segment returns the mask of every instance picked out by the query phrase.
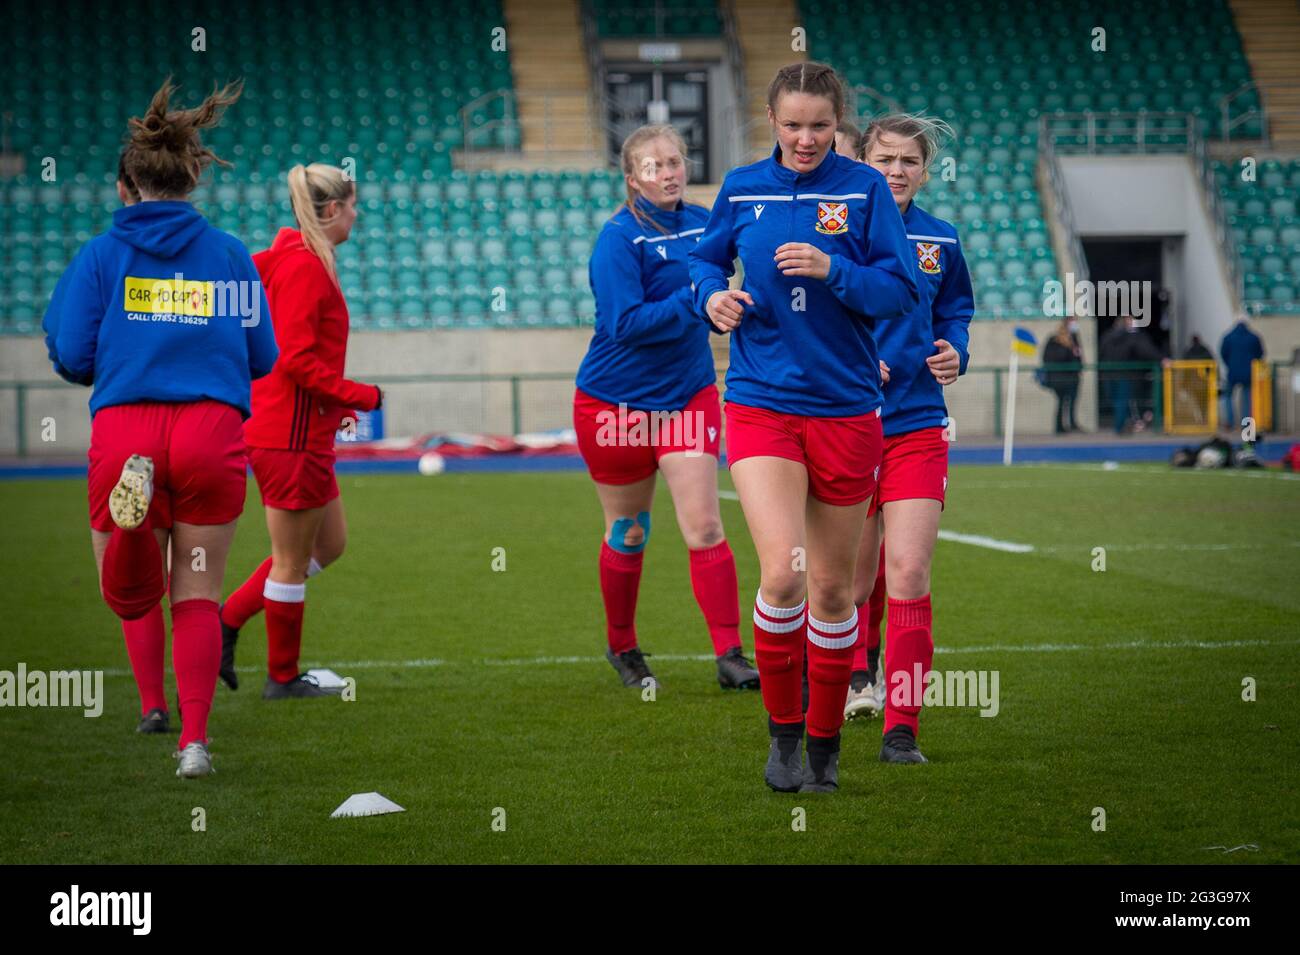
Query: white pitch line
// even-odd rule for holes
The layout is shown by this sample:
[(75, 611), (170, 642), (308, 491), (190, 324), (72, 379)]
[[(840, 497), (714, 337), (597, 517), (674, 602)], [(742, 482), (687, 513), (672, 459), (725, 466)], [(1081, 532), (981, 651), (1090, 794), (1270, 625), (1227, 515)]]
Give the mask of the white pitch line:
[[(967, 544), (1010, 553), (1030, 553), (1036, 549), (1031, 545), (1001, 540), (980, 535), (969, 535), (941, 529), (938, 533), (939, 539), (954, 542)], [(738, 495), (734, 491), (719, 490), (719, 498), (727, 500), (739, 500)]]
[[(1133, 640), (1100, 644), (1056, 644), (990, 645), (966, 647), (936, 647), (934, 652), (939, 654), (1050, 653), (1110, 650), (1203, 649), (1208, 650), (1271, 646), (1300, 646), (1300, 640), (1174, 641), (1155, 641)], [(341, 661), (318, 663), (311, 666), (343, 671), (362, 669), (417, 669), (462, 666), (504, 666), (511, 667), (586, 664), (597, 664), (607, 662), (604, 656), (545, 656), (526, 658), (483, 658), (460, 661), (433, 658), (389, 661), (379, 660)], [(710, 654), (649, 654), (656, 660), (674, 662), (713, 662), (716, 658)], [(104, 668), (101, 672), (110, 677), (127, 677), (133, 674), (128, 668)], [(239, 673), (254, 673), (265, 672), (260, 666), (237, 667)]]
[(1033, 545), (1001, 540), (981, 535), (971, 535), (940, 529), (937, 536), (941, 540), (966, 544), (1009, 553), (1030, 553), (1036, 551)]

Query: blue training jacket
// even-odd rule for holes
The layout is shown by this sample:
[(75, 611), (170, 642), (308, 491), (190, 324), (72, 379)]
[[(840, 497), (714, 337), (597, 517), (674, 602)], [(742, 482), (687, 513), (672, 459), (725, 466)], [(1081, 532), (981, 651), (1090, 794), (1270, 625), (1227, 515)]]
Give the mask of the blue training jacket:
[(42, 323), (49, 355), (56, 371), (69, 382), (94, 386), (89, 405), (92, 417), (100, 408), (143, 401), (186, 402), (209, 399), (229, 404), (249, 417), (251, 380), (269, 373), (278, 355), (268, 304), (257, 271), (245, 246), (235, 237), (210, 225), (190, 203), (181, 201), (148, 201), (115, 210), (111, 230), (92, 239), (81, 249), (56, 286)]
[(708, 212), (703, 206), (681, 203), (677, 211), (667, 212), (638, 197), (636, 208), (663, 228), (662, 232), (638, 222), (626, 204), (606, 223), (596, 243), (589, 265), (589, 278), (596, 302), (596, 329), (575, 381), (578, 389), (611, 404), (626, 403), (630, 409), (673, 411), (682, 409), (696, 393), (716, 380), (708, 329), (695, 312), (688, 270), (688, 253), (703, 232)]
[[(898, 320), (919, 303), (916, 275), (902, 219), (883, 176), (873, 168), (830, 152), (812, 172), (802, 175), (781, 165), (779, 145), (769, 159), (732, 170), (724, 180), (704, 234), (690, 254), (696, 309), (703, 317), (709, 296), (727, 288), (737, 254), (744, 270), (743, 288), (755, 299), (732, 334), (730, 365), (726, 380), (728, 401), (780, 412), (810, 416), (853, 416), (875, 411), (882, 405), (875, 332), (882, 323)], [(782, 275), (773, 259), (777, 248), (788, 241), (810, 243), (831, 256), (830, 272), (826, 280)]]
[(891, 379), (883, 388), (884, 401), (882, 419), (884, 435), (890, 436), (945, 424), (947, 413), (942, 387), (924, 362), (938, 351), (933, 341), (944, 338), (958, 353), (960, 360), (959, 374), (965, 374), (969, 360), (969, 323), (975, 310), (971, 280), (955, 227), (925, 212), (913, 201), (902, 215), (919, 280), (920, 301), (903, 320), (883, 323), (877, 333), (880, 357), (890, 369)]

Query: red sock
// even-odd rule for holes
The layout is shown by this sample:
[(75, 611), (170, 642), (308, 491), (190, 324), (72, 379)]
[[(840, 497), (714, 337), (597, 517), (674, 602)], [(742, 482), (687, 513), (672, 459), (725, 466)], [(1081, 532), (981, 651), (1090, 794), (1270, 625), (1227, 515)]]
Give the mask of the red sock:
[(191, 599), (172, 604), (173, 662), (181, 711), (182, 731), (178, 746), (181, 750), (192, 741), (206, 742), (208, 721), (220, 665), (221, 639), (218, 605), (213, 600)]
[(252, 617), (263, 609), (263, 590), (271, 568), (272, 558), (268, 557), (259, 565), (243, 584), (228, 597), (223, 606), (221, 616), (224, 624), (238, 630)]
[(775, 608), (763, 601), (760, 592), (755, 601), (754, 620), (755, 662), (760, 674), (760, 684), (763, 703), (773, 723), (799, 723), (803, 721), (802, 680), (804, 663), (805, 619), (806, 601), (792, 608)]
[(833, 737), (838, 734), (844, 719), (844, 707), (851, 676), (854, 644), (858, 641), (858, 617), (856, 609), (847, 620), (836, 622), (825, 622), (808, 615), (807, 625), (809, 686), (810, 690), (807, 717), (808, 736)]
[(143, 616), (135, 619), (122, 621), (122, 629), (135, 680), (140, 694), (142, 715), (153, 709), (167, 710), (164, 688), (165, 629), (161, 604), (155, 604), (153, 608)]
[(721, 656), (730, 649), (741, 645), (738, 628), (739, 621), (737, 576), (734, 556), (726, 540), (712, 547), (689, 551), (692, 586), (697, 601), (706, 620), (716, 656)]
[(931, 668), (933, 658), (932, 617), (930, 594), (911, 600), (888, 599), (889, 652), (886, 658), (886, 699), (884, 733), (898, 725), (907, 726), (916, 734), (925, 685), (924, 678)]
[(102, 591), (105, 600), (114, 613), (124, 620), (134, 620), (144, 616), (161, 601), (166, 587), (161, 554), (147, 518), (140, 527), (129, 531), (114, 527), (103, 558), (102, 573)]
[[(862, 637), (855, 646), (853, 671), (874, 669), (873, 660), (878, 661), (878, 653), (881, 642), (881, 624), (885, 612), (886, 588), (884, 554), (882, 545), (875, 585), (867, 604), (859, 606), (859, 631)], [(873, 650), (878, 651), (874, 654), (869, 654)], [(868, 609), (863, 613), (863, 606)]]
[(610, 650), (617, 655), (638, 646), (635, 625), (635, 614), (644, 554), (640, 552), (629, 554), (616, 551), (602, 540), (599, 563), (600, 571), (600, 583), (607, 620), (607, 639)]
[(298, 669), (305, 604), (305, 584), (286, 584), (267, 579), (264, 585), (264, 605), (268, 643), (268, 671), (271, 678), (281, 683), (288, 682), (298, 675)]

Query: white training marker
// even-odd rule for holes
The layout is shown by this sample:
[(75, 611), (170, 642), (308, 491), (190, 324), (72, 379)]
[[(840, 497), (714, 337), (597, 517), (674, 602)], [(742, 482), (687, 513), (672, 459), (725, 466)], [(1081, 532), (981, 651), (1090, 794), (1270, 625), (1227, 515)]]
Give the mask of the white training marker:
[(352, 795), (331, 814), (331, 818), (338, 818), (372, 816), (406, 811), (402, 807), (376, 792), (370, 792)]

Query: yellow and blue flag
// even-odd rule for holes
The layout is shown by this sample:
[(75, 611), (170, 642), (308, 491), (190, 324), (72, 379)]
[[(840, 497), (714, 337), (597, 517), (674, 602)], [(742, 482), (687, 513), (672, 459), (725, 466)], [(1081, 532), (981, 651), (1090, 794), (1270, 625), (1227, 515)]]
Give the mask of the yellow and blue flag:
[(1036, 354), (1037, 340), (1031, 331), (1023, 327), (1018, 327), (1014, 330), (1012, 342), (1012, 351), (1018, 355), (1033, 358)]

